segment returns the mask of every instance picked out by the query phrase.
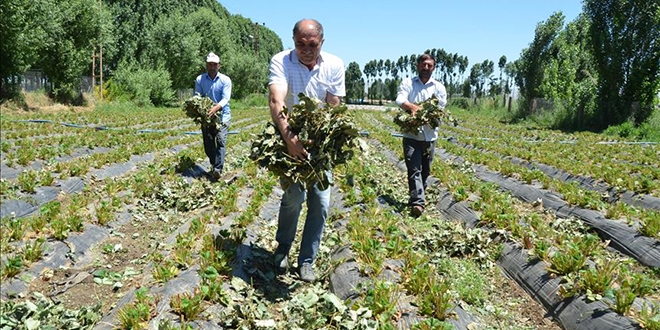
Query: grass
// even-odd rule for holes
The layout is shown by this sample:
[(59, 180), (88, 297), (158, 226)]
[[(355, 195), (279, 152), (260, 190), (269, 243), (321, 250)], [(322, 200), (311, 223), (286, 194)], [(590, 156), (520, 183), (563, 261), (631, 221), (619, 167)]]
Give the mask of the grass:
[[(611, 126), (604, 130), (603, 134), (611, 136), (618, 139), (622, 139), (634, 141), (653, 142), (660, 143), (660, 108), (657, 108), (646, 121), (637, 127), (630, 120), (621, 124)], [(492, 100), (488, 99), (480, 99), (475, 107), (470, 99), (470, 107), (469, 112), (473, 113), (478, 112), (480, 116), (493, 117), (502, 122), (511, 122), (514, 116), (516, 104), (512, 105), (512, 112), (508, 112), (506, 108), (501, 106), (496, 106)], [(564, 111), (546, 111), (541, 113), (530, 116), (517, 124), (518, 125), (540, 129), (554, 129), (555, 123), (561, 122), (560, 117)], [(459, 102), (450, 102), (449, 110), (452, 112), (461, 112), (466, 110), (457, 106), (451, 106)]]

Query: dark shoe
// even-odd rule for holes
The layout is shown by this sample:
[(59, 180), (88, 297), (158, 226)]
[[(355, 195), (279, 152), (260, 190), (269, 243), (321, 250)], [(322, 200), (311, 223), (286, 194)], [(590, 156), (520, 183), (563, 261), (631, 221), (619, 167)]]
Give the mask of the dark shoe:
[(210, 174), (211, 174), (212, 179), (216, 181), (220, 179), (221, 175), (221, 171), (217, 170), (213, 170)]
[(305, 262), (300, 266), (299, 275), (300, 279), (306, 282), (314, 282), (316, 279), (316, 277), (313, 270), (312, 264), (310, 263)]
[(422, 206), (418, 205), (413, 205), (410, 211), (411, 216), (415, 218), (417, 218), (421, 216), (424, 210), (424, 209)]
[(286, 254), (275, 254), (273, 260), (273, 262), (276, 268), (281, 271), (285, 271), (289, 268), (288, 257)]

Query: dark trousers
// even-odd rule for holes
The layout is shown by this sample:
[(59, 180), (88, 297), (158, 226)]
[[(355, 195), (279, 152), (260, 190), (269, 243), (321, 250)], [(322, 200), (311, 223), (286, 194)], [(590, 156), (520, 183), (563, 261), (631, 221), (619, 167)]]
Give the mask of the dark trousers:
[(215, 126), (202, 125), (201, 127), (203, 138), (203, 143), (205, 152), (214, 171), (222, 172), (224, 164), (224, 160), (226, 151), (226, 143), (228, 131), (228, 124), (218, 124)]
[(428, 177), (430, 174), (431, 164), (433, 160), (436, 142), (432, 142), (420, 141), (403, 137), (403, 147), (405, 162), (407, 169), (409, 193), (409, 205), (416, 205), (425, 206), (425, 191)]

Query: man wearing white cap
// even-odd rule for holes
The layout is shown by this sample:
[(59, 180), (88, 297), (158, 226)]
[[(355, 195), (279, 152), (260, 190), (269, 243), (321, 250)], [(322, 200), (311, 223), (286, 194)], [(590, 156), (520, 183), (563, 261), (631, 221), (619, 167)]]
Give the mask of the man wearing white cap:
[(232, 83), (230, 77), (218, 72), (220, 61), (218, 56), (211, 51), (206, 58), (206, 68), (207, 72), (199, 75), (196, 79), (195, 84), (195, 93), (203, 97), (208, 97), (213, 101), (213, 105), (208, 111), (209, 116), (216, 115), (217, 125), (206, 125), (202, 124), (201, 128), (203, 137), (203, 143), (205, 152), (210, 161), (211, 167), (210, 174), (214, 180), (219, 179), (223, 169), (226, 147), (226, 142), (231, 113), (229, 103), (231, 96)]

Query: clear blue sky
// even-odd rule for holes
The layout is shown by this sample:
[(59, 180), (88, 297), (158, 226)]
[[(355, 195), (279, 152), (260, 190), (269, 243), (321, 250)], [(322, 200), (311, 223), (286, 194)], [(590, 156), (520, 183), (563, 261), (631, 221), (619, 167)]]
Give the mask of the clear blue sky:
[(505, 54), (508, 62), (518, 59), (522, 50), (532, 41), (537, 24), (548, 19), (553, 13), (561, 11), (565, 17), (565, 24), (575, 19), (582, 10), (582, 0), (430, 0), (426, 1), (414, 0), (395, 1), (391, 0), (350, 0), (319, 1), (285, 0), (281, 1), (265, 0), (218, 0), (231, 14), (239, 14), (271, 29), (281, 38), (285, 49), (293, 47), (292, 28), (296, 21), (303, 18), (315, 18), (323, 24), (325, 35), (323, 50), (340, 56), (348, 67), (349, 62), (357, 62), (362, 70), (367, 62), (374, 59), (397, 60), (400, 56), (423, 53), (427, 49), (440, 49), (468, 57), (470, 67), (487, 59), (492, 60), (496, 67), (500, 57)]

